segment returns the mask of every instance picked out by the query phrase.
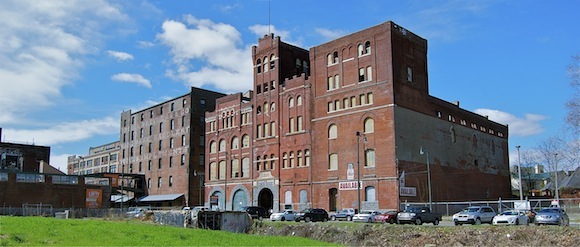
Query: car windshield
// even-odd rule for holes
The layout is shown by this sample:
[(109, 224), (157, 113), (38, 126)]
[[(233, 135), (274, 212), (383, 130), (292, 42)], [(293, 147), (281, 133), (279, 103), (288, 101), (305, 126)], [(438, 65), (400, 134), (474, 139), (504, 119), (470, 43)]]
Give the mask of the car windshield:
[(421, 212), (421, 208), (415, 207), (417, 208), (415, 208), (411, 207), (413, 208), (408, 208), (404, 211), (409, 212), (417, 213)]
[(340, 211), (338, 212), (340, 213), (349, 213), (349, 210), (344, 209)]
[(478, 212), (479, 210), (479, 208), (465, 208), (465, 209), (460, 212), (462, 212), (466, 213), (473, 212)]
[(544, 209), (543, 209), (539, 212), (542, 213), (559, 213), (559, 209), (553, 208), (546, 208)]
[(361, 214), (371, 214), (374, 212), (372, 211), (361, 211)]
[(500, 215), (518, 215), (519, 213), (515, 211), (507, 211), (505, 212), (504, 212)]

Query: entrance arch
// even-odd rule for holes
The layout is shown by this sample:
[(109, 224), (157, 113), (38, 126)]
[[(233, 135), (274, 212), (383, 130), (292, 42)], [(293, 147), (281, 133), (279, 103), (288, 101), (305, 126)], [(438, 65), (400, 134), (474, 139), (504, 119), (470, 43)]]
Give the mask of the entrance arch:
[(258, 196), (258, 206), (260, 206), (265, 208), (268, 210), (273, 209), (273, 194), (271, 190), (266, 188), (261, 190)]
[(337, 211), (337, 204), (336, 206), (338, 190), (336, 188), (332, 188), (330, 189), (329, 190), (329, 211)]
[(247, 204), (248, 199), (245, 191), (240, 189), (235, 192), (233, 198), (233, 206), (232, 204), (233, 211), (240, 211), (240, 208), (245, 206), (249, 206)]

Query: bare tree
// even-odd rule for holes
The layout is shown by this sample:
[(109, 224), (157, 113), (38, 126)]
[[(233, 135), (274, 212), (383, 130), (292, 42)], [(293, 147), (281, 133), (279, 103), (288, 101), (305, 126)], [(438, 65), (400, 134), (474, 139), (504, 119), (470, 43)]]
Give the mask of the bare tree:
[(573, 56), (573, 62), (568, 68), (568, 73), (570, 77), (570, 84), (574, 92), (572, 98), (567, 102), (566, 107), (568, 108), (568, 112), (566, 117), (566, 121), (568, 125), (571, 129), (573, 133), (577, 137), (580, 133), (580, 55)]

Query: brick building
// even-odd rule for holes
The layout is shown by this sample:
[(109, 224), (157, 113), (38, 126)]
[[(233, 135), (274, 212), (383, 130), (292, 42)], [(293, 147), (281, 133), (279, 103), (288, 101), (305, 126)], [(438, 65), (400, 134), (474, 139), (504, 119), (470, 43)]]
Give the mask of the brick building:
[(205, 111), (214, 111), (216, 99), (224, 96), (224, 94), (192, 87), (189, 93), (136, 112), (126, 111), (121, 114), (120, 143), (120, 172), (124, 174), (144, 174), (146, 182), (148, 198), (137, 198), (137, 201), (156, 206), (199, 205), (203, 200), (205, 147)]
[(83, 156), (72, 155), (67, 158), (67, 166), (68, 174), (81, 175), (99, 173), (116, 173), (120, 171), (119, 167), (119, 160), (118, 158), (120, 150), (120, 142), (118, 141), (95, 147), (90, 147), (87, 155)]
[(287, 208), (321, 207), (331, 211), (345, 207), (368, 209), (398, 209), (401, 202), (429, 202), (427, 163), (429, 163), (433, 201), (449, 201), (487, 199), (510, 196), (507, 126), (491, 121), (485, 117), (460, 108), (458, 102), (450, 103), (429, 95), (427, 65), (427, 41), (391, 21), (313, 47), (308, 51), (283, 42), (272, 35), (265, 35), (253, 49), (254, 73), (254, 92), (226, 96), (216, 101), (216, 111), (206, 113), (206, 188), (206, 204), (215, 204), (222, 209), (234, 210), (242, 206), (259, 205), (278, 211)]
[[(11, 142), (0, 141), (0, 171), (27, 172), (40, 172), (40, 165), (42, 162), (46, 163), (50, 163), (50, 147), (17, 143)], [(2, 128), (0, 128), (0, 138), (2, 135)]]

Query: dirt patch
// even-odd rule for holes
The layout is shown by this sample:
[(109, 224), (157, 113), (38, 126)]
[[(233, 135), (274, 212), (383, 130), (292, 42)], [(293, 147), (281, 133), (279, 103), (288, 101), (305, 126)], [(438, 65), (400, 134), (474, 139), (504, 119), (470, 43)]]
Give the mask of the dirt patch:
[(351, 246), (462, 246), (577, 246), (580, 241), (580, 229), (569, 227), (547, 226), (491, 226), (487, 225), (477, 226), (445, 227), (398, 225), (376, 224), (342, 224), (320, 223), (278, 224), (259, 223), (254, 225), (251, 233), (260, 235), (291, 236), (296, 236)]

